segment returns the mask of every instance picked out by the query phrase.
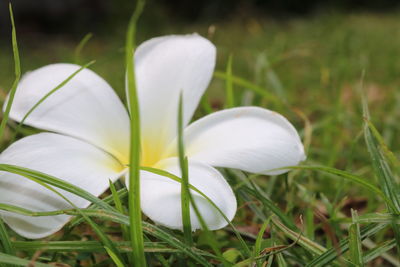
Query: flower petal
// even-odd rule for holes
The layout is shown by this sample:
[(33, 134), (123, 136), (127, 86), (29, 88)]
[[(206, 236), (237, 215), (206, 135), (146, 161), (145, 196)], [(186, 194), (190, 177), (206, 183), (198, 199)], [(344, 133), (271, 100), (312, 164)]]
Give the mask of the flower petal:
[[(181, 184), (169, 178), (145, 171), (141, 171), (141, 201), (142, 211), (155, 222), (173, 229), (182, 229), (181, 202)], [(216, 204), (229, 220), (232, 220), (236, 212), (236, 199), (229, 185), (221, 174), (215, 169), (210, 166), (194, 161), (189, 161), (189, 182), (195, 187), (206, 195)], [(214, 230), (219, 229), (227, 225), (227, 223), (217, 210), (203, 197), (195, 191), (191, 190), (193, 196), (202, 216), (210, 229)], [(180, 169), (176, 158), (169, 158), (159, 163), (158, 167), (167, 171), (180, 177)], [(200, 223), (193, 209), (191, 207), (191, 222), (193, 230), (201, 228)]]
[[(65, 85), (40, 104), (28, 117), (25, 124), (38, 128), (52, 131), (72, 136), (89, 142), (111, 153), (123, 162), (127, 161), (129, 145), (129, 122), (128, 114), (118, 97), (106, 81), (89, 69), (83, 69)], [(80, 66), (71, 64), (52, 64), (25, 74), (18, 86), (12, 107), (10, 117), (20, 122), (27, 113), (41, 98), (80, 68)]]
[[(174, 35), (155, 38), (145, 42), (137, 48), (135, 55), (135, 66), (136, 78), (141, 115), (142, 131), (143, 141), (146, 147), (145, 152), (150, 153), (160, 147), (165, 147), (172, 139), (176, 137), (178, 104), (181, 91), (183, 92), (184, 114), (184, 124), (189, 122), (201, 98), (211, 79), (215, 65), (216, 55), (216, 49), (214, 45), (206, 39), (196, 34), (189, 35)], [(146, 158), (147, 154), (142, 156)]]
[[(191, 159), (215, 166), (220, 167), (235, 168), (254, 173), (277, 174), (285, 172), (285, 170), (273, 171), (267, 171), (270, 170), (295, 165), (305, 159), (304, 149), (299, 136), (294, 127), (281, 115), (272, 111), (256, 107), (240, 107), (217, 112), (207, 116), (195, 122), (187, 127), (184, 131), (187, 156)], [(177, 146), (173, 144), (172, 147)]]
[[(14, 143), (0, 155), (0, 163), (15, 165), (32, 169), (57, 177), (88, 191), (94, 195), (99, 196), (109, 187), (109, 179), (113, 181), (120, 177), (124, 167), (110, 155), (92, 145), (74, 138), (51, 133), (42, 133), (24, 138)], [(0, 203), (5, 203), (36, 211), (50, 211), (73, 208), (66, 201), (48, 189), (24, 177), (6, 172), (0, 172)], [(71, 217), (64, 215), (40, 217), (32, 217), (20, 215), (14, 213), (1, 211), (0, 213), (8, 225), (22, 236), (35, 239), (44, 237), (52, 234), (59, 230)], [(88, 201), (68, 192), (55, 188), (77, 206), (83, 208), (89, 205)]]

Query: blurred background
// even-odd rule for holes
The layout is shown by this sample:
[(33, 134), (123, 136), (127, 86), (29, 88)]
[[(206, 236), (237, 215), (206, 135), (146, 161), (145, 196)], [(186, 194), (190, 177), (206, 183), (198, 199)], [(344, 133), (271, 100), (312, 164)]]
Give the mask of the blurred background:
[[(364, 144), (357, 150), (349, 150), (356, 141), (362, 143), (362, 138), (356, 139), (362, 129), (362, 117), (360, 111), (360, 98), (356, 90), (365, 71), (364, 87), (368, 93), (373, 118), (388, 145), (395, 151), (399, 151), (400, 145), (398, 141), (400, 113), (400, 18), (399, 1), (389, 0), (372, 1), (350, 0), (329, 0), (325, 1), (309, 0), (210, 0), (196, 1), (174, 0), (149, 0), (139, 24), (137, 38), (139, 43), (149, 38), (161, 35), (197, 32), (211, 40), (218, 48), (217, 70), (225, 71), (229, 55), (233, 55), (233, 74), (259, 86), (284, 104), (266, 100), (247, 90), (246, 86), (235, 86), (237, 93), (237, 105), (255, 104), (279, 111), (291, 120), (299, 130), (304, 128), (304, 120), (292, 110), (300, 110), (313, 125), (314, 130), (309, 159), (340, 168), (352, 167), (353, 157), (355, 166), (368, 158)], [(91, 68), (108, 81), (123, 99), (124, 81), (124, 42), (126, 26), (134, 7), (134, 1), (122, 0), (17, 0), (12, 1), (17, 30), (23, 72), (56, 62), (86, 63), (95, 58), (96, 62)], [(8, 1), (0, 1), (0, 86), (2, 99), (10, 88), (14, 78), (8, 7)], [(223, 108), (225, 81), (217, 77), (213, 81), (205, 97), (209, 100), (213, 109)], [(93, 34), (91, 38), (78, 54), (75, 49), (87, 33)]]
[[(399, 1), (391, 0), (372, 1), (350, 0), (329, 0), (325, 1), (309, 0), (302, 1), (290, 0), (207, 0), (199, 1), (170, 0), (149, 0), (139, 25), (138, 37), (139, 42), (158, 35), (197, 32), (211, 39), (219, 48), (220, 67), (226, 63), (227, 54), (233, 54), (235, 58), (235, 68), (249, 79), (254, 79), (256, 74), (255, 63), (262, 60), (258, 57), (263, 53), (283, 80), (291, 72), (292, 78), (284, 82), (283, 86), (293, 89), (294, 83), (301, 88), (311, 87), (311, 81), (320, 81), (322, 76), (328, 79), (344, 78), (350, 82), (355, 78), (359, 78), (361, 68), (371, 69), (367, 76), (381, 79), (387, 83), (392, 73), (398, 71), (397, 51), (399, 36), (399, 28), (398, 13)], [(75, 48), (83, 37), (90, 32), (94, 35), (82, 53), (81, 64), (93, 58), (98, 61), (94, 69), (99, 68), (102, 75), (116, 83), (123, 75), (106, 74), (106, 65), (113, 65), (122, 59), (125, 29), (134, 6), (134, 1), (122, 0), (109, 1), (105, 0), (17, 0), (11, 1), (13, 5), (22, 57), (22, 68), (26, 71), (52, 62), (71, 61)], [(12, 62), (10, 58), (10, 26), (8, 10), (8, 1), (1, 1), (0, 12), (1, 77), (0, 86), (8, 88), (12, 71)]]

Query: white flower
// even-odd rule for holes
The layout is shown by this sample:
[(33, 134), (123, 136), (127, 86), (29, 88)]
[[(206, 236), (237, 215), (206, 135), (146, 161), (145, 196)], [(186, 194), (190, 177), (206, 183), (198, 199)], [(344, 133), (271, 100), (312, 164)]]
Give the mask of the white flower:
[[(179, 95), (183, 92), (184, 122), (187, 126), (184, 132), (186, 153), (189, 159), (189, 179), (192, 184), (208, 196), (224, 213), (231, 221), (236, 211), (236, 199), (228, 183), (214, 167), (235, 168), (254, 173), (278, 174), (285, 171), (271, 173), (266, 170), (295, 165), (305, 158), (303, 146), (296, 130), (285, 118), (274, 112), (256, 107), (240, 107), (216, 112), (188, 125), (201, 97), (209, 83), (215, 66), (216, 50), (213, 44), (197, 34), (180, 36), (168, 36), (151, 39), (139, 46), (135, 54), (135, 66), (141, 119), (142, 157), (141, 165), (158, 168), (180, 175), (180, 170), (177, 160), (177, 118)], [(0, 155), (0, 162), (21, 166), (43, 172), (65, 180), (99, 197), (109, 186), (109, 179), (115, 181), (126, 173), (129, 159), (129, 114), (111, 87), (100, 77), (90, 70), (84, 69), (62, 88), (47, 99), (27, 118), (26, 124), (49, 132), (32, 135), (15, 142)], [(141, 199), (142, 211), (155, 222), (176, 229), (182, 229), (180, 193), (180, 183), (147, 171), (141, 171)], [(6, 203), (37, 211), (49, 211), (72, 208), (69, 204), (51, 191), (23, 177), (5, 172), (0, 172), (0, 203)], [(47, 93), (80, 67), (70, 64), (53, 64), (41, 68), (25, 75), (18, 86), (10, 117), (19, 122), (33, 105)], [(70, 216), (31, 217), (5, 212), (0, 212), (6, 223), (19, 234), (28, 238), (41, 238), (56, 232), (68, 222)], [(210, 229), (219, 229), (228, 224), (213, 207), (197, 193), (193, 192), (196, 202)], [(65, 191), (59, 190), (77, 206), (83, 208), (89, 205), (88, 201)], [(201, 228), (197, 218), (192, 212), (193, 229)]]

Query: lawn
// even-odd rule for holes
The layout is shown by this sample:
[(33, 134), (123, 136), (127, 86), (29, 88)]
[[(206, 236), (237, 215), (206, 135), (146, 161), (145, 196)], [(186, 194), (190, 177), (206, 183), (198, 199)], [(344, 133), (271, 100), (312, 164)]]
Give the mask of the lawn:
[[(398, 13), (373, 14), (367, 13), (346, 14), (333, 12), (325, 14), (321, 13), (305, 17), (278, 19), (257, 17), (251, 18), (235, 17), (224, 22), (185, 24), (175, 22), (155, 29), (139, 23), (137, 38), (140, 42), (155, 36), (196, 32), (210, 39), (217, 46), (217, 65), (215, 75), (195, 115), (195, 119), (226, 107), (226, 70), (229, 56), (232, 56), (234, 106), (256, 105), (276, 111), (285, 116), (299, 132), (306, 150), (307, 158), (298, 168), (280, 176), (256, 176), (236, 170), (220, 169), (232, 187), (238, 200), (238, 211), (232, 223), (236, 230), (230, 226), (211, 233), (227, 265), (250, 266), (254, 262), (259, 266), (339, 266), (347, 264), (374, 266), (399, 266), (400, 233), (398, 228), (400, 209), (396, 204), (400, 202), (399, 172), (400, 98), (400, 22)], [(90, 68), (108, 81), (125, 102), (124, 29), (118, 29), (111, 35), (96, 32), (78, 54), (75, 50), (81, 39), (61, 34), (34, 37), (18, 33), (22, 72), (26, 72), (51, 63), (66, 62), (84, 64), (92, 60), (97, 62)], [(27, 241), (9, 230), (13, 246), (19, 257), (45, 263), (54, 262), (63, 263), (67, 266), (113, 266), (112, 261), (89, 225), (83, 223), (75, 227), (68, 226), (62, 231), (48, 238), (46, 242)], [(217, 251), (211, 249), (209, 235), (204, 231), (195, 231), (193, 247), (186, 244), (182, 232), (160, 227), (154, 230), (151, 220), (147, 220), (145, 249), (149, 266), (190, 266), (222, 263)], [(2, 44), (0, 58), (0, 86), (2, 103), (14, 80), (11, 41)], [(114, 242), (123, 242), (119, 221), (104, 217), (94, 219)], [(3, 149), (10, 144), (16, 124), (10, 122), (1, 144)], [(128, 260), (129, 243), (118, 243), (118, 249), (123, 252), (123, 259)], [(115, 188), (120, 191), (123, 205), (128, 201), (121, 182)], [(24, 127), (18, 137), (38, 132), (34, 128)], [(240, 233), (251, 254), (247, 251), (235, 234)], [(7, 263), (7, 256), (0, 254), (0, 262)], [(177, 238), (183, 247), (176, 246), (172, 238)], [(368, 101), (370, 118), (365, 110)], [(152, 231), (160, 231), (159, 235), (151, 235)], [(363, 110), (363, 95), (366, 96)], [(110, 196), (109, 190), (103, 197)]]

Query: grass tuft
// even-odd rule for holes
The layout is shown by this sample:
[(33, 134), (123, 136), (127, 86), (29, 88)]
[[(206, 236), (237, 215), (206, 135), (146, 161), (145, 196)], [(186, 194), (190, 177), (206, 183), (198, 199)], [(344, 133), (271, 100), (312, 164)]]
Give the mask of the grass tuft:
[(3, 137), (4, 131), (7, 124), (9, 118), (9, 114), (11, 109), (14, 97), (16, 92), (17, 86), (21, 77), (21, 73), (20, 60), (17, 40), (15, 23), (11, 3), (9, 5), (10, 18), (12, 27), (12, 44), (15, 68), (14, 69), (15, 75), (15, 79), (10, 90), (7, 104), (3, 114), (3, 118), (0, 124), (0, 141)]

